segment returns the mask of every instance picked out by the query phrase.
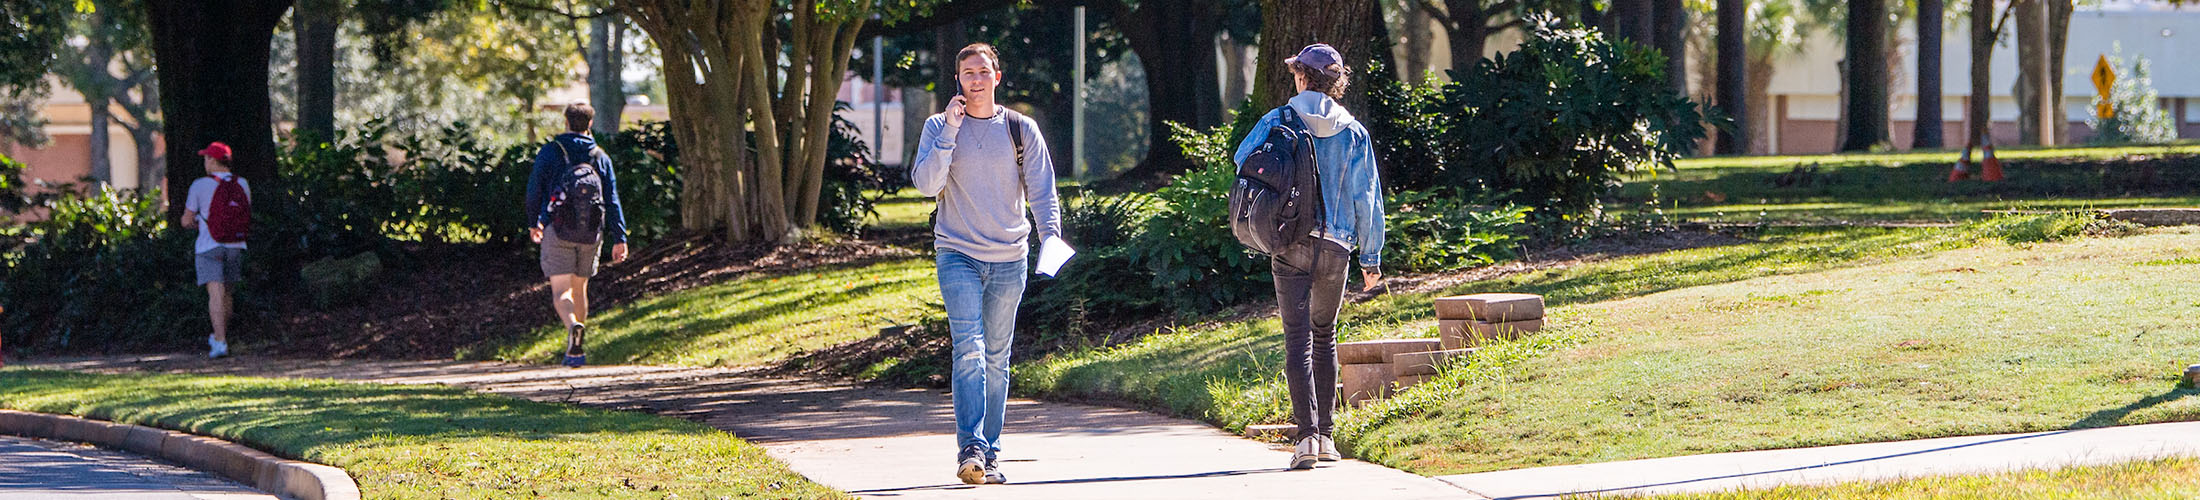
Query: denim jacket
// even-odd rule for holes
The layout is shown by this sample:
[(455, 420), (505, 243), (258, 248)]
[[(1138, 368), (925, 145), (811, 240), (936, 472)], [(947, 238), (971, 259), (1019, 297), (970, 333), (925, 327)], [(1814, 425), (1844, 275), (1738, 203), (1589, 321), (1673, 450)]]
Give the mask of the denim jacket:
[[(1365, 269), (1379, 269), (1381, 252), (1385, 241), (1384, 210), (1379, 178), (1369, 135), (1363, 126), (1339, 104), (1324, 94), (1308, 91), (1291, 98), (1289, 105), (1312, 132), (1325, 210), (1321, 236), (1360, 252), (1359, 264)], [(1234, 161), (1241, 166), (1248, 155), (1267, 139), (1268, 131), (1281, 120), (1279, 109), (1264, 115), (1242, 141), (1234, 156)]]

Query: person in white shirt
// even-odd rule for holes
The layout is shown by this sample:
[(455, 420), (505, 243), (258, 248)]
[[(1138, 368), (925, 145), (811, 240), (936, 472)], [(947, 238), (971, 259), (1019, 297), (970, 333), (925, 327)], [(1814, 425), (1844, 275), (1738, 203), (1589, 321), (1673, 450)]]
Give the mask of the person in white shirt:
[[(184, 227), (197, 229), (198, 235), (194, 249), (197, 282), (208, 290), (209, 302), (208, 308), (212, 330), (208, 339), (210, 359), (228, 355), (228, 326), (232, 308), (230, 284), (241, 281), (242, 257), (246, 246), (241, 229), (232, 235), (217, 239), (212, 232), (217, 224), (208, 223), (217, 192), (225, 182), (235, 181), (242, 189), (242, 213), (249, 214), (250, 192), (249, 182), (230, 171), (231, 149), (221, 142), (215, 142), (200, 151), (208, 176), (194, 181), (188, 191), (182, 223)], [(248, 215), (242, 223), (249, 223)]]

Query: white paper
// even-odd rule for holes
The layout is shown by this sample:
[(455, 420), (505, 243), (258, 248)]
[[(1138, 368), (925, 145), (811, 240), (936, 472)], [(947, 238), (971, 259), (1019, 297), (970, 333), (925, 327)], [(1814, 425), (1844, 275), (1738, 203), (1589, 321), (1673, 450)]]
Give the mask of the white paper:
[(1056, 276), (1061, 267), (1077, 252), (1059, 237), (1049, 235), (1042, 244), (1036, 272), (1050, 276)]

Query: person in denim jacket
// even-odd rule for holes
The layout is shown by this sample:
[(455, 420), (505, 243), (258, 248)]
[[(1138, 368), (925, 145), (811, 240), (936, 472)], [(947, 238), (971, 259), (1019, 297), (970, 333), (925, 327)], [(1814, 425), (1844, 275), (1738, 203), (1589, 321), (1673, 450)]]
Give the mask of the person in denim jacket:
[(1239, 145), (1233, 160), (1240, 164), (1268, 137), (1268, 131), (1282, 119), (1282, 112), (1295, 112), (1313, 136), (1325, 218), (1310, 235), (1271, 257), (1271, 267), (1285, 339), (1287, 380), (1298, 443), (1290, 465), (1294, 469), (1311, 469), (1316, 461), (1334, 461), (1339, 458), (1331, 435), (1336, 398), (1335, 326), (1352, 253), (1357, 250), (1366, 290), (1381, 282), (1380, 256), (1385, 234), (1380, 183), (1368, 132), (1338, 101), (1347, 87), (1348, 73), (1337, 50), (1325, 44), (1313, 44), (1286, 61), (1299, 91), (1287, 105), (1265, 115)]

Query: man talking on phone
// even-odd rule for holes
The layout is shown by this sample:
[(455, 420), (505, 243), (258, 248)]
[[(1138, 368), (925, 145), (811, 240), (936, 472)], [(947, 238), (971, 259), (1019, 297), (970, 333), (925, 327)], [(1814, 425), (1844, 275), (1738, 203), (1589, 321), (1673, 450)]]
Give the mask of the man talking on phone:
[[(979, 42), (962, 48), (956, 56), (958, 95), (951, 99), (943, 112), (927, 118), (911, 173), (913, 184), (923, 195), (939, 199), (934, 227), (937, 275), (947, 313), (952, 347), (951, 384), (958, 442), (957, 477), (967, 484), (1002, 484), (1007, 481), (996, 465), (1009, 382), (1010, 352), (1018, 309), (1027, 280), (1029, 243), (1060, 236), (1062, 228), (1051, 155), (1036, 123), (996, 102), (1001, 77), (999, 56), (993, 47)], [(1026, 219), (1027, 209), (1036, 225)]]

